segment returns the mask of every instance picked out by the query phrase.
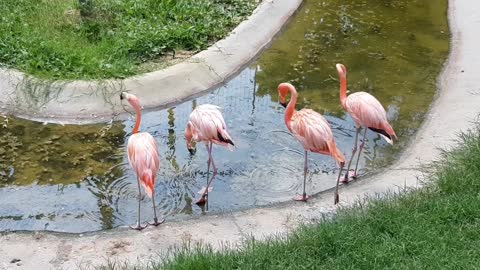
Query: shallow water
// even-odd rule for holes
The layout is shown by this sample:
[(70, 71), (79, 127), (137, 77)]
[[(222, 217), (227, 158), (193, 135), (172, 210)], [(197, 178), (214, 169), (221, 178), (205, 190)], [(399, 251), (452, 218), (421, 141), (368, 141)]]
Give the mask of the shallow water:
[[(236, 149), (232, 152), (214, 146), (213, 154), (218, 171), (209, 200), (209, 212), (218, 212), (236, 210), (288, 200), (301, 190), (303, 177), (303, 149), (287, 131), (283, 121), (284, 108), (278, 105), (276, 86), (283, 81), (291, 81), (300, 92), (297, 108), (308, 107), (323, 113), (330, 123), (339, 149), (349, 158), (353, 142), (354, 129), (352, 119), (343, 112), (339, 102), (335, 63), (340, 62), (347, 66), (350, 91), (368, 91), (377, 97), (383, 104), (400, 141), (391, 147), (376, 135), (369, 132), (360, 165), (362, 175), (367, 175), (391, 163), (418, 128), (422, 121), (435, 92), (435, 81), (448, 50), (448, 32), (446, 18), (446, 0), (429, 1), (417, 0), (379, 0), (349, 1), (307, 1), (284, 32), (258, 60), (222, 87), (202, 97), (165, 110), (147, 113), (143, 116), (141, 130), (150, 132), (158, 142), (161, 155), (161, 165), (156, 186), (156, 200), (160, 212), (171, 221), (205, 212), (192, 202), (199, 196), (195, 193), (205, 184), (207, 154), (204, 145), (197, 145), (196, 155), (190, 155), (185, 146), (183, 131), (190, 112), (198, 104), (210, 103), (221, 106), (229, 130), (236, 143)], [(136, 181), (127, 161), (125, 151), (126, 144), (134, 119), (103, 124), (84, 126), (44, 124), (4, 116), (0, 122), (0, 230), (47, 230), (78, 232), (106, 229), (135, 223), (136, 214)], [(330, 157), (309, 153), (310, 176), (307, 185), (307, 193), (316, 193), (334, 186), (338, 169)], [(143, 221), (152, 218), (151, 201), (145, 197), (142, 201)]]

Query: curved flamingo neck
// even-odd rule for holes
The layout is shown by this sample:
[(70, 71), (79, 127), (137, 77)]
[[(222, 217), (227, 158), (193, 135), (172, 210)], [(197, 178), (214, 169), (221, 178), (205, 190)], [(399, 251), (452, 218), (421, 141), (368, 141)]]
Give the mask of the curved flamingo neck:
[(343, 76), (340, 76), (340, 100), (343, 108), (346, 109), (347, 89), (346, 74), (343, 74)]
[(138, 132), (141, 120), (141, 112), (140, 108), (138, 104), (136, 104), (133, 106), (136, 114), (136, 119), (134, 127), (132, 131), (132, 134), (134, 134)]
[(297, 94), (298, 96), (296, 89), (292, 86), (293, 87), (288, 87), (289, 92), (291, 93), (291, 97), (289, 102), (286, 108), (285, 115), (285, 123), (287, 126), (289, 130), (290, 128), (290, 122), (292, 118), (295, 111), (295, 107), (297, 99)]

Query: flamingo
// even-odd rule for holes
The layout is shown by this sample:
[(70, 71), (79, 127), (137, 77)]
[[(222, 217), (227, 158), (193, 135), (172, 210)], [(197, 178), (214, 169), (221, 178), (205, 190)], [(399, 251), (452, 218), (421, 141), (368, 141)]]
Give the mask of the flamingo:
[(386, 140), (389, 144), (393, 144), (393, 138), (398, 139), (392, 127), (387, 120), (386, 111), (378, 100), (370, 94), (365, 92), (358, 92), (351, 94), (347, 97), (346, 67), (342, 64), (336, 64), (336, 68), (340, 79), (340, 99), (343, 109), (348, 112), (353, 119), (355, 123), (356, 130), (354, 146), (352, 151), (352, 155), (347, 167), (347, 172), (342, 182), (348, 183), (350, 169), (351, 163), (357, 150), (357, 143), (358, 135), (362, 127), (364, 128), (363, 139), (360, 147), (355, 169), (351, 178), (357, 178), (357, 170), (360, 156), (364, 147), (366, 132), (369, 129), (377, 133)]
[[(303, 191), (302, 195), (297, 195), (293, 200), (300, 201), (307, 201), (309, 197), (306, 194), (305, 187), (308, 168), (308, 159), (307, 157), (308, 151), (332, 156), (333, 159), (338, 163), (340, 168), (335, 190), (334, 201), (334, 205), (339, 202), (338, 188), (340, 179), (345, 161), (343, 154), (337, 149), (332, 132), (328, 123), (322, 115), (310, 109), (303, 109), (299, 111), (294, 110), (297, 99), (297, 92), (294, 86), (288, 83), (282, 83), (278, 85), (279, 101), (282, 106), (286, 107), (285, 116), (285, 123), (288, 129), (293, 135), (302, 145), (305, 151)], [(288, 106), (285, 102), (285, 97), (290, 92), (291, 96)]]
[[(159, 168), (159, 155), (156, 142), (150, 134), (146, 132), (138, 132), (141, 119), (141, 112), (139, 100), (135, 95), (124, 92), (122, 92), (120, 96), (121, 100), (126, 99), (134, 109), (136, 114), (136, 121), (127, 145), (127, 151), (129, 164), (134, 170), (137, 177), (138, 191), (138, 212), (136, 226), (130, 228), (138, 230), (141, 230), (148, 226), (148, 224), (157, 226), (164, 222), (163, 218), (160, 222), (157, 217), (154, 196), (154, 187), (156, 175)], [(142, 184), (145, 190), (145, 193), (152, 199), (154, 214), (154, 218), (153, 223), (149, 223), (143, 227), (140, 223), (140, 211), (141, 191), (140, 184)]]
[[(187, 123), (184, 135), (186, 140), (187, 148), (191, 154), (195, 153), (192, 143), (193, 141), (198, 142), (204, 142), (206, 146), (209, 157), (207, 163), (207, 186), (202, 188), (198, 193), (202, 195), (195, 203), (199, 205), (204, 204), (207, 200), (208, 194), (212, 189), (210, 185), (217, 173), (217, 169), (215, 166), (212, 155), (212, 145), (216, 144), (224, 147), (231, 151), (233, 150), (234, 143), (230, 135), (228, 134), (226, 125), (223, 117), (220, 111), (219, 112), (220, 107), (209, 104), (204, 104), (195, 108), (191, 113), (189, 117), (189, 121)], [(210, 164), (212, 165), (213, 169), (212, 177), (209, 180)]]

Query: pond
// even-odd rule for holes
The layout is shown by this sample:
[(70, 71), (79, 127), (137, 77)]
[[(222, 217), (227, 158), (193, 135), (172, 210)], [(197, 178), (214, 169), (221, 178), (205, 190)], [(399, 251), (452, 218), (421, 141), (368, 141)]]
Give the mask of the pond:
[[(199, 195), (195, 193), (205, 184), (207, 154), (204, 146), (199, 144), (195, 155), (189, 154), (182, 134), (190, 112), (199, 104), (210, 103), (220, 106), (230, 132), (236, 143), (236, 149), (232, 152), (214, 146), (213, 154), (218, 170), (209, 199), (209, 213), (218, 213), (260, 206), (289, 200), (297, 193), (301, 192), (303, 176), (303, 148), (288, 132), (283, 121), (284, 109), (278, 103), (276, 87), (280, 82), (288, 81), (294, 84), (299, 92), (298, 108), (311, 108), (323, 114), (330, 123), (339, 149), (349, 158), (353, 143), (354, 129), (352, 119), (342, 110), (339, 100), (339, 89), (335, 65), (340, 62), (346, 65), (348, 72), (348, 87), (350, 91), (369, 91), (381, 101), (400, 140), (392, 147), (370, 131), (360, 163), (360, 174), (366, 176), (392, 163), (419, 127), (435, 94), (437, 77), (448, 53), (449, 37), (446, 15), (447, 1), (400, 0), (322, 1), (307, 0), (285, 30), (258, 59), (223, 86), (201, 97), (163, 110), (144, 113), (140, 130), (150, 132), (158, 142), (161, 158), (155, 197), (160, 212), (169, 220), (178, 220), (206, 213), (205, 209), (197, 206), (194, 201)], [(128, 164), (125, 151), (127, 140), (133, 126), (133, 115), (129, 120), (92, 125), (61, 125), (33, 122), (5, 116), (0, 118), (0, 230), (49, 230), (67, 232), (93, 231), (134, 224), (136, 216), (136, 179)], [(310, 195), (335, 186), (337, 167), (330, 157), (311, 153), (307, 191)], [(151, 201), (146, 197), (142, 202), (143, 218), (150, 219), (152, 215)]]

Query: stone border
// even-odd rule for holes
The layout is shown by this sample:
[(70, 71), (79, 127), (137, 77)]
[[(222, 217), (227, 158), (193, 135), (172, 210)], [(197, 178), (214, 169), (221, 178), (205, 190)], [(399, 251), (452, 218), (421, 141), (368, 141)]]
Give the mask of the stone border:
[(153, 72), (122, 80), (84, 81), (70, 81), (57, 82), (43, 81), (13, 70), (0, 70), (0, 95), (4, 97), (0, 102), (0, 111), (20, 117), (32, 120), (66, 123), (93, 123), (109, 120), (125, 111), (118, 98), (120, 92), (126, 90), (139, 96), (145, 109), (152, 109), (170, 106), (193, 97), (220, 85), (243, 69), (249, 63), (267, 46), (300, 6), (303, 0), (263, 0), (248, 19), (239, 24), (230, 35), (214, 44), (206, 50), (199, 53), (184, 62)]
[[(235, 244), (250, 236), (261, 238), (287, 232), (303, 222), (320, 220), (322, 215), (334, 213), (336, 208), (333, 204), (333, 191), (325, 191), (307, 203), (286, 202), (272, 206), (218, 215), (207, 215), (200, 218), (177, 222), (168, 222), (157, 228), (148, 228), (142, 232), (138, 232), (123, 228), (98, 233), (74, 234), (48, 233), (43, 232), (7, 233), (0, 236), (0, 269), (19, 269), (17, 265), (9, 263), (13, 259), (20, 259), (21, 266), (25, 269), (75, 269), (80, 264), (103, 264), (107, 258), (146, 263), (150, 257), (155, 259), (156, 254), (166, 250), (173, 245), (179, 245), (186, 241), (208, 243), (219, 249), (225, 241)], [(454, 145), (459, 131), (470, 128), (480, 112), (480, 78), (477, 73), (480, 68), (480, 55), (476, 52), (480, 45), (480, 38), (477, 34), (480, 24), (477, 16), (480, 12), (480, 3), (469, 0), (449, 0), (449, 18), (452, 37), (450, 54), (438, 82), (439, 91), (424, 123), (396, 163), (383, 172), (357, 182), (353, 182), (340, 190), (341, 204), (347, 206), (362, 198), (400, 189), (420, 186), (418, 179), (422, 174), (418, 167), (440, 158), (441, 152), (438, 147), (447, 148)]]

